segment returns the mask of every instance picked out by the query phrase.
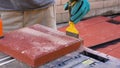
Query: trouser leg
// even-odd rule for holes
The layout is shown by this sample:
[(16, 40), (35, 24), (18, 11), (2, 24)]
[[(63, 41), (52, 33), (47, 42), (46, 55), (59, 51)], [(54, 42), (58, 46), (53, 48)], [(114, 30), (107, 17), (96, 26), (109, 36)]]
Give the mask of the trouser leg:
[(9, 11), (10, 12), (7, 11), (3, 11), (5, 12), (0, 12), (0, 14), (3, 24), (3, 31), (6, 32), (18, 29), (23, 27), (23, 12)]
[(57, 29), (56, 24), (56, 19), (55, 6), (51, 6), (51, 7), (44, 9), (40, 10), (42, 9), (38, 9), (29, 11), (25, 11), (24, 14), (24, 26), (30, 26), (36, 24), (41, 24), (48, 27), (55, 29)]
[(56, 19), (55, 6), (51, 6), (48, 8), (44, 9), (40, 9), (25, 11), (9, 11), (1, 12), (0, 10), (0, 15), (3, 22), (3, 26), (4, 32), (6, 32), (18, 29), (23, 27), (35, 25), (33, 24), (41, 24), (48, 27), (55, 29), (57, 29), (56, 24)]

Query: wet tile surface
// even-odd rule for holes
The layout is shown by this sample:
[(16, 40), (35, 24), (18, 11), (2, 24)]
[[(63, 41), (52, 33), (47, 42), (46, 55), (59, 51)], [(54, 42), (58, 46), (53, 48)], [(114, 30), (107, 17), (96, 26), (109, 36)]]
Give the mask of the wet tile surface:
[[(104, 16), (99, 16), (97, 17), (93, 17), (93, 18), (82, 21), (78, 24), (74, 25), (77, 26), (75, 27), (79, 29), (82, 28), (84, 29), (86, 27), (92, 26), (92, 25), (103, 22), (111, 20), (111, 18), (103, 17)], [(59, 28), (59, 30), (65, 32), (65, 30), (67, 26), (66, 26)]]
[(109, 45), (105, 47), (101, 48), (98, 48), (97, 51), (103, 52), (103, 53), (114, 56), (115, 57), (120, 59), (120, 42), (117, 42), (119, 43)]
[(78, 49), (82, 42), (80, 39), (77, 39), (67, 36), (63, 33), (59, 31), (53, 30), (37, 24), (38, 25), (36, 25), (29, 27), (28, 27), (21, 29), (11, 32), (5, 34), (5, 38), (1, 39), (0, 40), (0, 51), (1, 51), (21, 61), (31, 66), (35, 67), (39, 65), (41, 65), (47, 62), (55, 59), (66, 54), (75, 50)]
[(113, 18), (113, 20), (118, 21), (120, 25), (120, 16), (116, 16), (118, 17)]
[[(104, 43), (118, 38), (120, 37), (120, 29), (118, 25), (107, 22), (108, 21), (112, 19), (110, 18), (105, 17), (101, 16), (97, 16), (99, 17), (92, 18), (84, 21), (79, 22), (81, 23), (76, 24), (76, 26), (79, 31), (80, 35), (78, 35), (84, 39), (84, 45), (88, 47), (96, 46), (96, 45)], [(65, 27), (58, 29), (61, 31), (65, 32), (66, 26)]]

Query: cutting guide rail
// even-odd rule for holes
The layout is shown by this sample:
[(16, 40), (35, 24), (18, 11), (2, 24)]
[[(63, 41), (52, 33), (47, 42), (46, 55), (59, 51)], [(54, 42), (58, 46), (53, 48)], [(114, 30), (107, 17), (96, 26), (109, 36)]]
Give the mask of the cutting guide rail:
[(15, 60), (15, 59), (9, 56), (5, 57), (0, 59), (0, 66), (2, 66), (11, 62)]

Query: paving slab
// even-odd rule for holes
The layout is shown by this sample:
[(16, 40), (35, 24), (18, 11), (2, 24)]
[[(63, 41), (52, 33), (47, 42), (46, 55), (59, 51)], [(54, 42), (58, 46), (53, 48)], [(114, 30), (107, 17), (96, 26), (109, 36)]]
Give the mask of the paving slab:
[(118, 17), (113, 18), (113, 20), (118, 21), (120, 25), (120, 16), (116, 16)]
[(92, 27), (87, 27), (83, 29), (79, 29), (81, 30), (81, 34), (80, 35), (84, 40), (84, 45), (90, 47), (100, 44), (110, 41), (114, 40), (118, 38), (120, 38), (120, 33), (118, 32), (120, 32), (119, 28), (115, 25), (111, 24), (107, 22), (101, 22), (103, 23), (99, 23), (91, 26)]
[[(113, 49), (113, 50), (108, 52), (107, 54), (115, 57), (120, 59), (120, 50), (119, 52), (120, 48), (120, 47), (117, 48)], [(120, 44), (116, 44), (119, 45), (120, 46)]]
[[(80, 34), (78, 35), (84, 39), (84, 45), (88, 47), (96, 46), (96, 45), (104, 43), (109, 41), (114, 40), (118, 38), (120, 38), (120, 27), (117, 25), (106, 21), (112, 20), (111, 19), (111, 18), (100, 16), (93, 18), (83, 21), (79, 22), (81, 23), (76, 24), (76, 28), (78, 29)], [(65, 30), (67, 26), (65, 26), (61, 28), (58, 29), (61, 31), (65, 32)]]
[[(107, 17), (101, 16), (97, 16), (99, 17), (95, 17), (82, 21), (80, 21), (80, 23), (75, 25), (77, 29), (78, 28), (79, 30), (79, 28), (83, 28), (84, 29), (86, 27), (88, 27), (95, 24), (107, 21), (111, 20), (112, 19)], [(58, 29), (59, 30), (65, 32), (65, 30), (67, 26), (65, 26)]]
[(104, 53), (115, 57), (120, 59), (120, 53), (119, 55), (120, 51), (120, 39), (113, 41), (99, 46), (102, 46), (96, 49), (96, 50)]
[(99, 51), (107, 54), (108, 53), (115, 51), (114, 50), (118, 52), (120, 52), (117, 50), (120, 50), (119, 46), (120, 48), (120, 43), (115, 43), (117, 44), (113, 44), (109, 45), (111, 44), (107, 45), (106, 45), (103, 47), (98, 48), (97, 51)]
[(2, 39), (0, 39), (0, 51), (13, 57), (24, 63), (30, 65), (28, 66), (36, 67), (38, 66), (46, 63), (62, 56), (73, 51), (74, 51), (80, 47), (81, 44), (82, 46), (83, 41), (81, 39), (77, 39), (72, 37), (67, 36), (62, 32), (45, 27), (41, 25), (36, 24), (36, 25), (29, 27), (24, 28), (7, 33), (6, 33), (4, 38)]

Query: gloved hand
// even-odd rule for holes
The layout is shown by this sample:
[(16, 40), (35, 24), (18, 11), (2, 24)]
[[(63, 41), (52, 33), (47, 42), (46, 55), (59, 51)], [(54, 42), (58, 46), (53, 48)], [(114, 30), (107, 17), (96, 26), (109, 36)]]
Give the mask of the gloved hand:
[[(73, 23), (74, 21), (74, 24), (78, 23), (90, 10), (90, 5), (88, 1), (89, 0), (76, 0), (76, 3), (71, 7), (71, 11), (69, 11), (70, 13), (70, 19)], [(67, 2), (64, 6), (64, 9), (67, 10), (69, 9), (69, 6), (71, 1), (72, 2), (75, 0), (69, 0), (70, 2)]]

